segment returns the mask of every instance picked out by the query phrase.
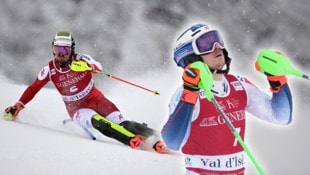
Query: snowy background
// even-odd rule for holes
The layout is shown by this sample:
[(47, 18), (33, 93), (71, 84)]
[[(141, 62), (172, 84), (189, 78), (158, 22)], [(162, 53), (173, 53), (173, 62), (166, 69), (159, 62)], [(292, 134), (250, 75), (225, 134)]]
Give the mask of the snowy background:
[[(169, 97), (181, 82), (181, 70), (174, 65), (172, 58), (172, 46), (177, 36), (186, 28), (194, 23), (207, 23), (219, 28), (223, 34), (226, 45), (233, 60), (231, 72), (247, 76), (268, 93), (268, 86), (264, 76), (253, 70), (255, 58), (260, 49), (271, 48), (282, 50), (292, 64), (299, 69), (310, 74), (310, 64), (308, 52), (310, 33), (310, 1), (306, 0), (291, 1), (285, 0), (260, 1), (248, 0), (195, 0), (114, 1), (92, 0), (43, 1), (33, 0), (1, 0), (0, 5), (0, 40), (0, 73), (0, 110), (15, 103), (23, 91), (52, 56), (51, 43), (54, 34), (60, 30), (72, 31), (77, 43), (76, 50), (90, 55), (102, 63), (106, 72), (159, 91), (162, 95), (156, 96), (114, 80), (96, 75), (96, 84), (110, 99), (116, 103), (127, 118), (147, 123), (152, 127), (160, 130), (167, 117)], [(102, 137), (99, 142), (88, 140), (84, 132), (72, 123), (63, 126), (61, 122), (67, 117), (64, 106), (55, 90), (49, 85), (38, 94), (21, 113), (17, 122), (8, 122), (0, 119), (0, 174), (10, 175), (29, 174), (37, 175), (46, 174), (158, 174), (184, 174), (183, 161), (180, 156), (162, 155), (129, 149), (115, 142), (108, 144), (112, 140)], [(247, 124), (246, 142), (253, 153), (268, 175), (306, 174), (310, 169), (307, 163), (310, 156), (310, 142), (308, 137), (310, 118), (310, 103), (309, 82), (293, 77), (288, 77), (293, 96), (294, 108), (292, 124), (284, 127), (267, 124), (249, 116)], [(257, 173), (248, 159), (247, 164), (247, 174), (252, 175)]]

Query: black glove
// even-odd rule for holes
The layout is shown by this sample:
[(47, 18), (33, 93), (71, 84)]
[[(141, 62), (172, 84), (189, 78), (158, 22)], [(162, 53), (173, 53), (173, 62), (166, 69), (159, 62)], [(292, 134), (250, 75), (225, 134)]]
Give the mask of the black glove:
[(284, 76), (274, 76), (268, 75), (267, 78), (269, 82), (270, 86), (270, 88), (271, 92), (276, 93), (278, 93), (280, 91), (281, 87), (287, 83), (287, 79), (286, 76), (282, 75)]

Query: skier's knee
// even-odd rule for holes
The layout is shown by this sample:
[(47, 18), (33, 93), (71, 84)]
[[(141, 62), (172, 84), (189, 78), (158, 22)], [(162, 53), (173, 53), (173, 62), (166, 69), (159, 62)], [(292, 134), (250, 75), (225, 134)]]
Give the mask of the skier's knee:
[(92, 127), (91, 122), (92, 115), (93, 116), (97, 114), (94, 110), (86, 108), (82, 108), (75, 112), (72, 118), (73, 121), (77, 124), (83, 128), (87, 128)]
[(113, 138), (123, 143), (124, 144), (129, 145), (132, 138), (132, 137), (127, 136), (119, 131), (115, 129), (111, 126), (111, 123), (107, 122), (105, 121), (107, 120), (100, 119), (101, 116), (97, 118), (93, 117), (92, 116), (91, 122), (94, 128), (101, 132), (104, 135), (108, 137)]

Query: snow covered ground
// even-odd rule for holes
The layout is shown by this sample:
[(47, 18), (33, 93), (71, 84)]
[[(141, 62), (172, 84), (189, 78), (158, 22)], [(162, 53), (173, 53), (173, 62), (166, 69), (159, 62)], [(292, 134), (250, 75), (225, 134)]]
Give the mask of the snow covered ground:
[[(60, 97), (56, 91), (51, 89), (44, 89), (37, 94), (34, 100), (30, 102), (20, 114), (17, 122), (10, 122), (0, 119), (0, 175), (19, 175), (23, 174), (40, 175), (49, 175), (72, 174), (78, 175), (105, 174), (115, 175), (122, 174), (168, 174), (184, 174), (183, 161), (182, 157), (178, 155), (162, 155), (155, 153), (144, 151), (131, 149), (109, 138), (102, 136), (97, 132), (97, 141), (93, 141), (88, 138), (84, 131), (72, 122), (63, 125), (62, 120), (68, 118)], [(161, 116), (152, 120), (151, 117), (156, 117), (156, 112), (148, 113), (146, 107), (148, 104), (139, 107), (135, 102), (142, 103), (150, 102), (149, 107), (156, 111), (156, 106), (151, 101), (152, 98), (157, 102), (161, 97), (154, 96), (150, 93), (125, 85), (119, 84), (118, 89), (106, 95), (115, 101), (121, 109), (124, 109), (124, 114), (131, 113), (130, 118), (135, 120), (148, 122), (161, 120), (166, 116)], [(15, 102), (26, 86), (14, 85), (1, 77), (1, 106), (1, 110)], [(129, 103), (125, 104), (119, 104), (124, 98)], [(160, 123), (158, 122), (158, 126), (154, 125), (152, 127), (161, 128)], [(105, 79), (105, 81), (110, 82), (115, 80)], [(160, 115), (166, 112), (157, 112)], [(135, 95), (142, 96), (137, 98)], [(148, 117), (144, 114), (150, 114)], [(145, 101), (141, 101), (145, 97)]]
[[(65, 125), (61, 123), (67, 116), (63, 103), (55, 90), (44, 88), (26, 107), (20, 114), (17, 122), (11, 122), (0, 119), (0, 175), (20, 175), (24, 174), (39, 175), (52, 175), (71, 174), (78, 175), (107, 174), (111, 175), (128, 174), (140, 175), (144, 174), (153, 175), (180, 175), (184, 174), (183, 160), (181, 156), (165, 155), (143, 151), (130, 149), (108, 138), (98, 135), (99, 142), (88, 139), (84, 131), (71, 122)], [(310, 120), (301, 113), (297, 113), (293, 126), (281, 127), (270, 125), (249, 117), (247, 130), (246, 141), (251, 151), (268, 174), (274, 175), (303, 174), (309, 170), (307, 165), (310, 146), (308, 136), (298, 136), (309, 133), (309, 128), (305, 123)], [(124, 77), (128, 80), (158, 90), (162, 95), (154, 97), (152, 94), (111, 79), (98, 77), (96, 81), (100, 89), (104, 89), (103, 86), (108, 87), (105, 91), (106, 96), (116, 103), (126, 117), (138, 121), (147, 123), (152, 127), (160, 130), (167, 116), (168, 110), (167, 105), (172, 92), (180, 82), (180, 72), (175, 71), (149, 72), (140, 77)], [(17, 85), (3, 77), (0, 77), (0, 110), (4, 110), (8, 106), (16, 102), (26, 86)], [(247, 158), (247, 175), (257, 174), (251, 162)], [(300, 100), (295, 107), (296, 112), (300, 109)], [(295, 94), (295, 100), (301, 98)]]

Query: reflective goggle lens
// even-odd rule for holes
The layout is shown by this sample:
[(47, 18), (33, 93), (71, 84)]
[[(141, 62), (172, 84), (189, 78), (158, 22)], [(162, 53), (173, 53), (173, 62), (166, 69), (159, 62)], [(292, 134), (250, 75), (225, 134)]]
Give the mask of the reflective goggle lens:
[(221, 37), (217, 31), (211, 31), (202, 35), (198, 38), (196, 39), (195, 43), (200, 54), (203, 54), (212, 52), (214, 47), (214, 44), (217, 43), (220, 45), (221, 49), (225, 48), (224, 47), (224, 43)]
[(68, 55), (71, 51), (71, 47), (67, 46), (54, 46), (54, 51), (57, 56), (58, 54), (61, 55)]

